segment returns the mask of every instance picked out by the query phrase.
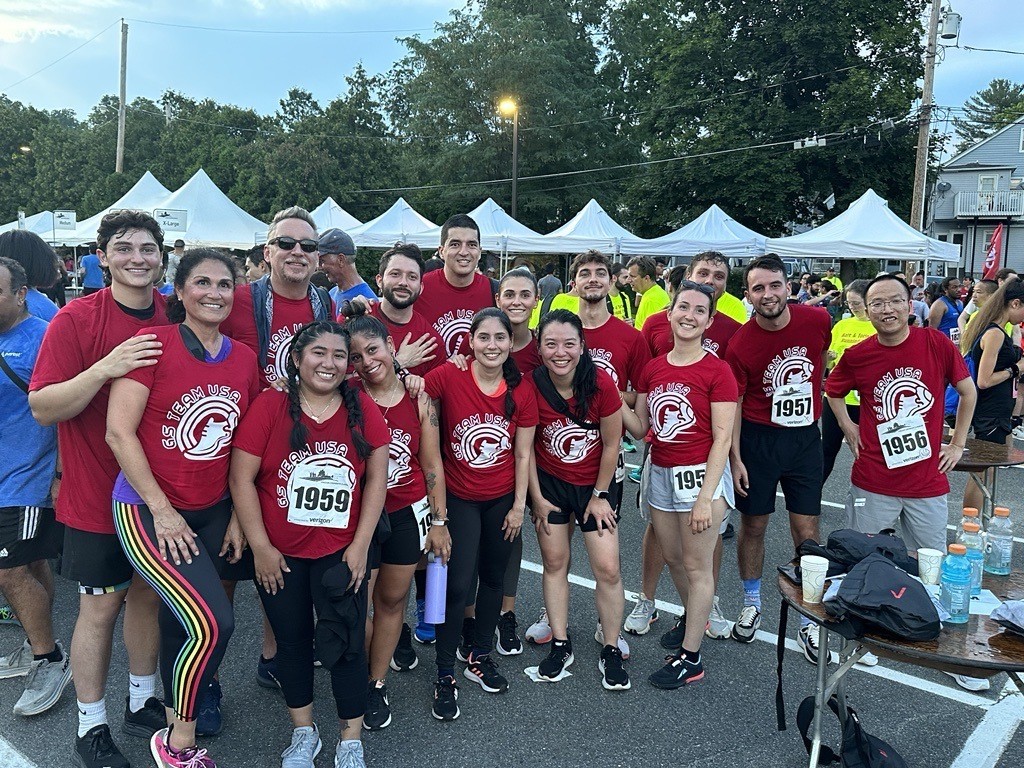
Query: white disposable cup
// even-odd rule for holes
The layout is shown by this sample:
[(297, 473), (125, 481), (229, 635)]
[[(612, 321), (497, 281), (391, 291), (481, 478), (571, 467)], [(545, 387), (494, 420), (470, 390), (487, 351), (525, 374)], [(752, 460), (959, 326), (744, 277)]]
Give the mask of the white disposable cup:
[(940, 583), (941, 567), (944, 554), (940, 551), (935, 549), (925, 548), (917, 549), (919, 572), (919, 576), (922, 582), (927, 585), (936, 585)]
[(821, 603), (824, 591), (824, 582), (828, 572), (829, 561), (823, 557), (812, 555), (805, 555), (800, 558), (803, 598), (804, 603)]

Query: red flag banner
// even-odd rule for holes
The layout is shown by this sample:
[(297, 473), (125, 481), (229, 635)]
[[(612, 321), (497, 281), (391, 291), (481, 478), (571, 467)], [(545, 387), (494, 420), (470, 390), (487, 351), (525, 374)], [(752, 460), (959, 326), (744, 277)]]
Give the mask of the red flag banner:
[(996, 274), (1000, 268), (1000, 259), (1002, 248), (1002, 243), (1004, 226), (1001, 222), (993, 232), (986, 249), (986, 257), (982, 279), (994, 280)]

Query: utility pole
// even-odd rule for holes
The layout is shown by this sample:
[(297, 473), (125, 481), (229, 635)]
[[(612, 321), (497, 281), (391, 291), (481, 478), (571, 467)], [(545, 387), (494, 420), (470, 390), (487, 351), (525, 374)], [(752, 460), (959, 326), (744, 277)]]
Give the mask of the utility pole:
[(928, 36), (924, 64), (925, 65), (917, 146), (911, 214), (910, 224), (922, 232), (924, 228), (924, 201), (927, 179), (927, 166), (929, 151), (930, 127), (933, 104), (933, 92), (937, 45), (937, 36), (940, 8), (940, 0), (931, 0), (931, 10), (928, 31)]
[(115, 173), (122, 173), (123, 169), (126, 117), (126, 84), (127, 60), (128, 26), (122, 18), (121, 23), (121, 41), (120, 64), (119, 93), (118, 127), (116, 149)]

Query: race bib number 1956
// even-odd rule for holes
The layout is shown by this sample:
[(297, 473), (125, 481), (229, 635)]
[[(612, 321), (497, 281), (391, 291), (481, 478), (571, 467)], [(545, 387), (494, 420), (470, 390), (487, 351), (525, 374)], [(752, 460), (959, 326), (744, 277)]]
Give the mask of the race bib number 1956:
[(887, 468), (894, 469), (929, 459), (933, 455), (927, 431), (922, 415), (917, 415), (881, 423), (877, 427), (880, 446)]

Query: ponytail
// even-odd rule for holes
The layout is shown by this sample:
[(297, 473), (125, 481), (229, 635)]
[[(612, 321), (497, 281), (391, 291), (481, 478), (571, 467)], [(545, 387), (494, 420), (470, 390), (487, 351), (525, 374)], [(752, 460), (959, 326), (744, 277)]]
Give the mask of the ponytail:
[(513, 390), (519, 385), (522, 380), (522, 375), (514, 359), (510, 354), (503, 364), (502, 369), (502, 376), (506, 383), (505, 402), (505, 417), (511, 421), (515, 412), (516, 407), (513, 394)]

